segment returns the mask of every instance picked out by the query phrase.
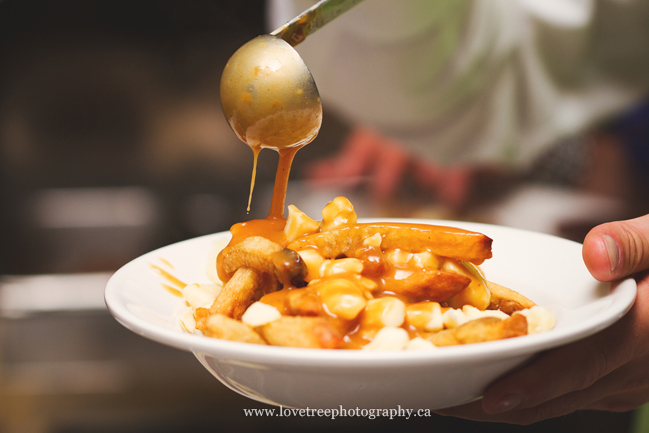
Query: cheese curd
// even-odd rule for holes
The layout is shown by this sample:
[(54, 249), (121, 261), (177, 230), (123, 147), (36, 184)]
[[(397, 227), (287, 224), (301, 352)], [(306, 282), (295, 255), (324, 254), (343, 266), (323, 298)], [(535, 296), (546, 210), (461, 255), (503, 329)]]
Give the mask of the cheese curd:
[(451, 308), (444, 312), (442, 316), (443, 323), (446, 328), (455, 328), (460, 326), (464, 324), (469, 321), (468, 317), (466, 315), (462, 310), (456, 309)]
[(548, 331), (554, 327), (556, 323), (556, 320), (553, 314), (546, 308), (537, 305), (530, 308), (519, 311), (513, 314), (521, 314), (526, 317), (528, 325), (528, 334), (540, 333)]
[(329, 202), (323, 209), (322, 214), (323, 218), (319, 228), (323, 231), (328, 231), (341, 226), (351, 225), (357, 223), (357, 216), (351, 203), (346, 197), (336, 197), (333, 201)]
[(279, 319), (281, 317), (281, 313), (275, 307), (259, 302), (255, 302), (249, 306), (241, 318), (241, 321), (251, 327), (258, 327)]
[(402, 328), (387, 326), (377, 332), (373, 340), (362, 348), (363, 350), (372, 351), (396, 351), (405, 349), (410, 340), (407, 331)]
[(288, 242), (291, 242), (296, 239), (307, 234), (316, 233), (319, 229), (319, 223), (309, 217), (303, 212), (293, 205), (288, 205), (288, 215), (284, 231), (286, 235)]
[(423, 338), (419, 337), (416, 337), (408, 341), (406, 345), (405, 350), (416, 351), (431, 350), (437, 348), (433, 343)]
[(214, 300), (220, 292), (222, 288), (222, 285), (212, 284), (199, 284), (195, 283), (186, 286), (183, 290), (183, 295), (187, 303), (192, 309), (201, 308), (209, 308), (212, 304)]

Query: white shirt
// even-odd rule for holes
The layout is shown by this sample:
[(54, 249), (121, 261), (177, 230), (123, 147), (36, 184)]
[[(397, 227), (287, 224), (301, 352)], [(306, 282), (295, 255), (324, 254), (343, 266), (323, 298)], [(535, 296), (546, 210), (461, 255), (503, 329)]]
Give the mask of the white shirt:
[[(369, 126), (400, 141), (422, 155), (443, 164), (490, 163), (523, 168), (560, 138), (577, 132), (641, 99), (649, 87), (649, 2), (637, 0), (367, 0), (310, 36), (296, 48), (313, 74), (324, 104), (354, 123)], [(274, 29), (316, 2), (311, 0), (269, 0), (269, 25)]]

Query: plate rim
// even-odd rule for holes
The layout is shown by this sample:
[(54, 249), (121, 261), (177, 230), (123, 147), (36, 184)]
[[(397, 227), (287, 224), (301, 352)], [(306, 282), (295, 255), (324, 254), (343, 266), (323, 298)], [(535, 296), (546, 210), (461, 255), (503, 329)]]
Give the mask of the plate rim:
[[(311, 367), (320, 366), (343, 368), (355, 368), (361, 365), (368, 368), (392, 366), (399, 368), (421, 364), (436, 365), (454, 363), (474, 363), (476, 357), (489, 361), (540, 352), (588, 337), (610, 326), (626, 314), (633, 306), (637, 290), (635, 279), (629, 277), (609, 284), (612, 303), (604, 308), (605, 318), (594, 325), (583, 323), (573, 324), (569, 327), (513, 339), (494, 341), (486, 343), (448, 347), (427, 351), (371, 352), (356, 350), (328, 350), (265, 346), (214, 339), (170, 329), (149, 322), (131, 312), (119, 299), (119, 283), (131, 269), (163, 251), (177, 246), (228, 238), (231, 233), (224, 231), (184, 240), (155, 249), (132, 260), (114, 273), (107, 283), (104, 295), (106, 306), (115, 319), (123, 326), (142, 337), (185, 351), (270, 365), (286, 365)], [(564, 242), (581, 245), (576, 242), (548, 234), (522, 229), (490, 224), (445, 220), (398, 218), (363, 218), (358, 222), (409, 222), (451, 226), (478, 232), (480, 227), (524, 233), (528, 235), (548, 237)], [(593, 283), (600, 283), (593, 278)]]

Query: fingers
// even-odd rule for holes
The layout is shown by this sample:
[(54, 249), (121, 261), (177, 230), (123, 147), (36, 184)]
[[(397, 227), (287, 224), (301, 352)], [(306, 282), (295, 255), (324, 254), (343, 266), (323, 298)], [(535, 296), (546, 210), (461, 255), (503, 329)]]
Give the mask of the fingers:
[(412, 173), (418, 183), (419, 184), (432, 190), (436, 190), (438, 185), (443, 182), (444, 178), (441, 168), (434, 164), (428, 161), (413, 161), (414, 168), (414, 172)]
[(649, 387), (645, 387), (634, 391), (618, 393), (613, 394), (591, 403), (584, 407), (584, 409), (598, 410), (620, 412), (626, 412), (635, 409), (649, 400)]
[(333, 157), (312, 163), (308, 168), (307, 173), (310, 180), (317, 184), (326, 183), (330, 181), (335, 182), (338, 184), (343, 183), (349, 186), (355, 186), (364, 175), (368, 174), (374, 164), (377, 146), (377, 137), (375, 133), (363, 128), (358, 128), (351, 133), (343, 144), (341, 152)]
[(444, 182), (440, 186), (439, 195), (441, 200), (451, 206), (455, 209), (459, 209), (466, 204), (468, 198), (471, 185), (471, 170), (465, 167), (455, 167), (447, 170)]
[(630, 220), (603, 224), (592, 229), (585, 238), (582, 252), (584, 261), (591, 274), (600, 281), (612, 281), (649, 269), (649, 214), (645, 216)]
[(388, 199), (394, 195), (402, 181), (408, 162), (409, 157), (405, 150), (397, 145), (386, 144), (377, 156), (376, 167), (375, 173), (373, 177), (372, 188), (373, 192), (378, 199), (383, 200)]
[(406, 176), (412, 176), (422, 186), (433, 192), (441, 202), (455, 209), (460, 209), (466, 202), (472, 181), (472, 171), (464, 167), (440, 168), (428, 161), (423, 161), (409, 154), (400, 143), (383, 136), (367, 128), (360, 127), (353, 130), (346, 140), (340, 153), (332, 158), (312, 164), (307, 171), (310, 180), (319, 184), (329, 181), (354, 187), (367, 175), (371, 180), (371, 193), (380, 200), (390, 199), (394, 196)]
[(480, 401), (474, 402), (467, 405), (444, 409), (439, 411), (434, 412), (440, 415), (458, 417), (476, 421), (506, 423), (524, 425), (529, 425), (543, 420), (560, 416), (573, 412), (582, 408), (584, 406), (576, 403), (576, 399), (572, 398), (567, 401), (560, 400), (556, 400), (548, 404), (531, 408), (517, 410), (500, 414), (492, 414), (486, 413), (483, 409)]
[[(389, 199), (395, 194), (404, 176), (410, 157), (400, 144), (380, 135), (372, 130), (365, 128), (356, 128), (349, 136), (343, 145), (342, 152), (333, 158), (313, 164), (309, 169), (309, 176), (312, 181), (320, 182), (330, 180), (339, 183), (344, 182), (348, 185), (355, 185), (365, 176), (371, 176), (371, 193), (381, 200)], [(355, 179), (354, 183), (349, 181)]]
[(547, 352), (526, 366), (498, 380), (488, 388), (482, 401), (454, 408), (444, 409), (441, 414), (486, 421), (528, 424), (569, 413), (583, 408), (616, 411), (626, 411), (641, 405), (649, 399), (649, 380), (646, 376), (646, 368), (649, 351), (648, 339), (649, 329), (649, 272), (639, 272), (649, 268), (649, 215), (637, 219), (598, 226), (590, 232), (584, 243), (583, 253), (585, 262), (593, 275), (600, 280), (614, 280), (634, 273), (639, 287), (637, 299), (629, 313), (609, 328), (584, 340)]
[(608, 374), (627, 362), (634, 354), (635, 345), (632, 340), (632, 317), (625, 317), (616, 324), (602, 332), (579, 342), (547, 352), (525, 367), (497, 381), (488, 388), (483, 399), (483, 408), (488, 413), (499, 413), (510, 410), (534, 407), (574, 391), (586, 389), (602, 377)]
[(628, 364), (599, 380), (592, 386), (587, 389), (572, 392), (534, 407), (526, 408), (519, 408), (497, 414), (485, 413), (481, 400), (466, 405), (435, 411), (442, 415), (460, 417), (479, 421), (500, 422), (519, 424), (530, 424), (551, 418), (568, 414), (581, 409), (603, 410), (620, 412), (632, 410), (649, 400), (649, 383), (643, 379), (646, 361), (644, 358)]
[[(649, 399), (649, 381), (646, 377), (646, 367), (649, 356), (649, 340), (644, 336), (649, 335), (649, 291), (641, 289), (634, 305), (629, 313), (609, 328), (582, 341), (547, 352), (526, 366), (500, 379), (488, 388), (482, 401), (454, 408), (444, 409), (441, 414), (486, 421), (526, 424), (561, 415), (583, 408), (618, 411), (629, 410), (642, 404)], [(644, 280), (639, 281), (640, 286), (649, 285), (649, 273)]]
[(598, 387), (610, 391), (602, 394), (602, 398), (590, 402), (586, 407), (587, 409), (614, 411), (618, 412), (631, 410), (649, 401), (649, 383), (645, 377), (647, 358), (641, 357), (625, 365), (621, 368), (601, 379), (598, 383)]
[(371, 130), (364, 128), (356, 128), (349, 136), (343, 145), (343, 151), (336, 159), (336, 177), (340, 178), (361, 176), (370, 172), (372, 167), (375, 163), (375, 156), (381, 141), (381, 137)]
[(441, 201), (455, 209), (460, 209), (465, 205), (468, 199), (473, 180), (473, 170), (467, 167), (451, 167), (445, 168), (436, 166), (427, 161), (422, 162), (414, 161), (414, 175), (419, 184), (434, 192)]
[(583, 409), (592, 408), (591, 406), (596, 404), (612, 392), (608, 383), (597, 383), (592, 389), (573, 392), (560, 397), (540, 405), (529, 408), (524, 408), (510, 411), (498, 414), (491, 414), (484, 411), (480, 401), (474, 402), (467, 405), (445, 409), (435, 412), (441, 415), (459, 417), (479, 421), (509, 423), (527, 425), (539, 422), (544, 420), (569, 414), (575, 411)]

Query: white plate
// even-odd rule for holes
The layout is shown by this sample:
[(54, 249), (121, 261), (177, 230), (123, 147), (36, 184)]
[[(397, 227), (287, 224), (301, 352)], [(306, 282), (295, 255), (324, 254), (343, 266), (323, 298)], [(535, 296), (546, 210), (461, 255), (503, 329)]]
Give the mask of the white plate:
[(591, 277), (582, 261), (581, 244), (548, 235), (491, 225), (435, 220), (406, 220), (412, 222), (454, 226), (483, 233), (493, 239), (493, 257), (481, 266), (489, 280), (514, 289), (553, 312), (557, 319), (556, 328), (548, 332), (513, 339), (418, 352), (371, 352), (347, 350), (325, 350), (272, 347), (225, 341), (189, 334), (181, 330), (174, 315), (185, 302), (162, 287), (166, 281), (152, 271), (150, 264), (162, 265), (163, 259), (174, 266), (173, 275), (187, 283), (205, 283), (208, 256), (215, 242), (226, 242), (230, 236), (227, 232), (191, 239), (156, 250), (133, 260), (115, 273), (108, 283), (105, 294), (106, 304), (116, 319), (130, 330), (152, 340), (194, 353), (203, 365), (228, 387), (255, 400), (289, 407), (334, 408), (423, 408), (437, 409), (465, 403), (480, 397), (486, 386), (496, 378), (539, 352), (586, 337), (609, 326), (623, 316), (633, 304), (636, 292), (636, 283), (632, 278), (611, 284), (598, 282)]

